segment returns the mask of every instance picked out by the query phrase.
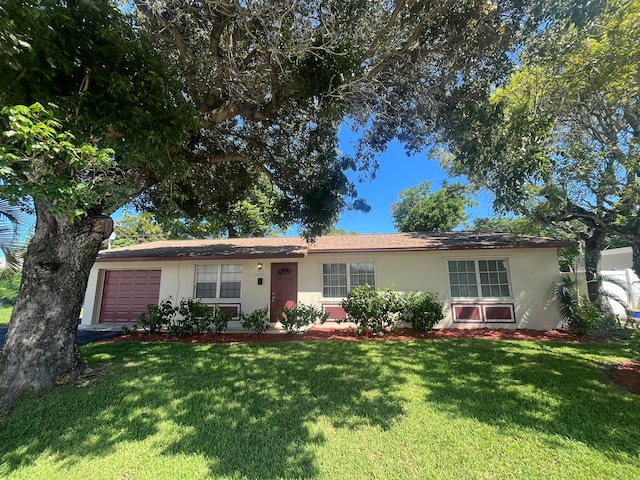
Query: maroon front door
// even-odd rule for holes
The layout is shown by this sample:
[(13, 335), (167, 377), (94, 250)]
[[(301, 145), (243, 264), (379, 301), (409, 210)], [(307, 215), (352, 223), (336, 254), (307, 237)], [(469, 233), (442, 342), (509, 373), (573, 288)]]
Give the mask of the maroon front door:
[(271, 291), (270, 314), (270, 321), (275, 322), (278, 320), (277, 315), (285, 306), (293, 306), (297, 300), (297, 275), (298, 267), (297, 263), (273, 263), (271, 266)]

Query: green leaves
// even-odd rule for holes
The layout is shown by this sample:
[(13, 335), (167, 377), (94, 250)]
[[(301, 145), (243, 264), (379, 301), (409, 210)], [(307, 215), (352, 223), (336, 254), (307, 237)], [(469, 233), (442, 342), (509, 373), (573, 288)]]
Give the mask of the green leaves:
[(405, 232), (425, 231), (430, 232), (450, 231), (462, 224), (466, 218), (466, 208), (475, 204), (471, 194), (471, 189), (458, 183), (451, 184), (443, 183), (442, 188), (434, 193), (431, 192), (431, 183), (427, 181), (416, 187), (410, 187), (400, 192), (398, 201), (391, 206), (395, 226), (398, 231)]
[(451, 173), (467, 175), (476, 185), (487, 188), (495, 195), (496, 210), (524, 214), (540, 222), (570, 226), (589, 246), (590, 250), (603, 248), (606, 236), (622, 236), (632, 244), (640, 233), (640, 171), (640, 45), (637, 40), (640, 31), (639, 2), (635, 0), (611, 0), (602, 3), (598, 8), (581, 11), (576, 18), (569, 9), (564, 17), (540, 30), (521, 53), (522, 64), (503, 87), (496, 89), (489, 101), (464, 105), (452, 115), (456, 120), (445, 139), (454, 157), (446, 160)]
[(93, 145), (84, 143), (77, 144), (75, 137), (69, 132), (61, 131), (61, 124), (54, 116), (53, 109), (47, 110), (39, 102), (28, 106), (21, 105), (3, 108), (0, 113), (3, 129), (0, 142), (0, 178), (3, 183), (3, 196), (16, 203), (22, 196), (31, 196), (35, 200), (48, 202), (53, 213), (64, 217), (71, 221), (87, 214), (87, 210), (100, 203), (108, 187), (105, 182), (111, 168), (115, 166), (113, 149), (100, 149)]

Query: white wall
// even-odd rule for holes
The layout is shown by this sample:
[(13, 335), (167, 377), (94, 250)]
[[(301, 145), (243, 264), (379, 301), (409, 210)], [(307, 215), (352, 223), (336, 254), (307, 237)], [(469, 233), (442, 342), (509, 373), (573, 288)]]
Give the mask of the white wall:
[(601, 251), (601, 263), (600, 267), (601, 271), (607, 270), (623, 270), (632, 268), (632, 247), (623, 247), (621, 248), (609, 249)]
[[(321, 294), (322, 288), (322, 264), (337, 262), (375, 262), (377, 288), (393, 287), (402, 292), (417, 291), (431, 291), (438, 294), (439, 298), (445, 301), (445, 311), (446, 317), (437, 327), (441, 328), (448, 327), (469, 328), (482, 327), (521, 328), (552, 329), (558, 327), (561, 321), (555, 303), (552, 299), (552, 285), (559, 277), (556, 249), (518, 249), (418, 252), (404, 252), (365, 254), (312, 254), (300, 264), (299, 301), (303, 303), (316, 304), (338, 304), (341, 299), (323, 298)], [(514, 303), (517, 324), (453, 324), (448, 278), (447, 260), (482, 260), (484, 259), (506, 259), (509, 266), (512, 296), (507, 298), (493, 299), (482, 299), (482, 303)], [(454, 303), (472, 303), (481, 299), (464, 299)]]
[[(298, 301), (307, 304), (339, 304), (340, 298), (322, 298), (322, 264), (337, 262), (374, 262), (377, 287), (384, 288), (394, 285), (396, 289), (403, 292), (428, 290), (436, 293), (445, 303), (446, 319), (437, 327), (493, 327), (549, 329), (558, 327), (560, 320), (555, 304), (551, 299), (551, 286), (558, 278), (556, 249), (517, 249), (411, 252), (339, 254), (310, 254), (304, 258), (264, 260), (248, 260), (221, 262), (192, 261), (97, 262), (91, 272), (85, 299), (85, 306), (82, 324), (98, 323), (103, 274), (105, 269), (161, 269), (160, 301), (170, 296), (178, 303), (180, 299), (194, 296), (195, 265), (207, 263), (238, 263), (243, 264), (242, 298), (238, 300), (230, 299), (220, 299), (220, 303), (241, 303), (242, 311), (249, 312), (268, 306), (270, 299), (270, 273), (271, 263), (298, 262)], [(508, 298), (494, 299), (482, 299), (482, 303), (514, 303), (517, 324), (453, 324), (450, 305), (447, 260), (475, 260), (479, 259), (506, 259), (509, 267), (512, 296)], [(258, 285), (258, 278), (262, 278), (263, 285)], [(263, 265), (262, 271), (258, 269), (258, 262)]]
[[(601, 274), (603, 278), (603, 289), (614, 297), (610, 301), (615, 314), (619, 316), (626, 316), (626, 310), (636, 310), (640, 309), (640, 280), (632, 269), (632, 247), (622, 247), (602, 251), (601, 264)], [(615, 297), (621, 298), (622, 302), (616, 302)]]

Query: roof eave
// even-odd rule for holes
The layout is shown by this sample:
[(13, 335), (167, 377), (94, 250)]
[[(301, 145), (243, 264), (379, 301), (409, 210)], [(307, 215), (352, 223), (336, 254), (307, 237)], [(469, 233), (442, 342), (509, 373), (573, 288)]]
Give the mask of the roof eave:
[(345, 249), (335, 248), (317, 249), (309, 248), (309, 254), (325, 254), (348, 253), (405, 252), (430, 251), (445, 251), (468, 250), (483, 250), (506, 249), (520, 249), (559, 248), (564, 248), (579, 245), (575, 242), (553, 242), (555, 243), (537, 244), (492, 245), (462, 245), (443, 246), (443, 245), (428, 247), (389, 247), (355, 248)]
[(147, 262), (170, 261), (197, 261), (201, 260), (210, 261), (254, 260), (278, 259), (297, 258), (303, 258), (307, 255), (304, 253), (289, 253), (285, 254), (269, 254), (221, 255), (209, 256), (199, 255), (167, 256), (123, 257), (105, 257), (96, 259), (96, 263), (129, 262)]

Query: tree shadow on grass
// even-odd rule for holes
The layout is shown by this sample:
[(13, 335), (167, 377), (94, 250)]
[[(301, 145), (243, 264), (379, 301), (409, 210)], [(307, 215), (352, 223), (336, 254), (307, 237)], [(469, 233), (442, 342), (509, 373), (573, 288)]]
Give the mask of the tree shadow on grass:
[(634, 396), (613, 385), (606, 377), (604, 365), (599, 365), (590, 358), (611, 356), (614, 346), (603, 344), (554, 344), (519, 342), (489, 342), (461, 340), (440, 343), (438, 361), (430, 361), (428, 357), (412, 357), (427, 392), (426, 401), (436, 404), (439, 409), (457, 418), (463, 415), (497, 427), (522, 427), (548, 435), (542, 437), (552, 446), (557, 445), (560, 438), (581, 442), (621, 462), (629, 462), (630, 457), (637, 460), (640, 450), (640, 396)]
[(403, 414), (403, 401), (398, 392), (404, 379), (364, 344), (337, 342), (229, 345), (142, 344), (124, 343), (91, 345), (85, 352), (88, 362), (113, 362), (104, 376), (84, 387), (65, 387), (46, 394), (44, 399), (26, 399), (3, 424), (0, 433), (0, 476), (32, 464), (42, 455), (53, 455), (63, 466), (70, 467), (85, 457), (103, 457), (115, 451), (121, 443), (154, 439), (154, 450), (166, 455), (197, 454), (209, 460), (209, 475), (252, 478), (297, 477), (312, 478), (320, 475), (313, 448), (327, 440), (309, 426), (321, 416), (337, 428), (358, 428), (365, 424), (387, 430), (395, 418)]

